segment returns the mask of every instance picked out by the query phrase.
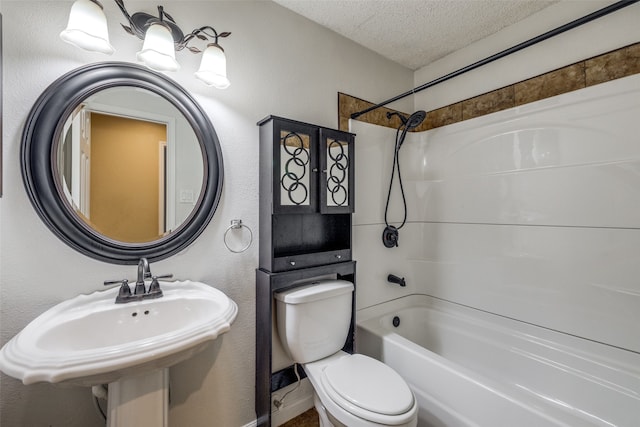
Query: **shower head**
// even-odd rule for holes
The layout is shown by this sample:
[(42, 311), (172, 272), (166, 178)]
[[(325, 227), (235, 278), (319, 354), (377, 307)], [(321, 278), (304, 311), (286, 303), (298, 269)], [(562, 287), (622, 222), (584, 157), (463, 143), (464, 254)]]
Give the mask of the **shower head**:
[(424, 120), (426, 116), (426, 112), (422, 110), (419, 110), (410, 115), (408, 118), (397, 112), (387, 112), (387, 118), (390, 119), (394, 116), (398, 116), (402, 123), (400, 127), (404, 126), (407, 131), (413, 130), (419, 126)]
[[(402, 121), (402, 125), (398, 129), (398, 133), (402, 127), (402, 132), (399, 139), (397, 141), (396, 148), (398, 151), (404, 142), (407, 132), (413, 130), (419, 126), (423, 122), (426, 117), (426, 111), (420, 110), (415, 112), (407, 118), (405, 118), (398, 114)], [(389, 116), (389, 112), (387, 115)]]
[(420, 110), (415, 112), (407, 119), (406, 120), (405, 125), (407, 129), (408, 130), (412, 130), (418, 127), (423, 122), (426, 117), (426, 112), (422, 110)]

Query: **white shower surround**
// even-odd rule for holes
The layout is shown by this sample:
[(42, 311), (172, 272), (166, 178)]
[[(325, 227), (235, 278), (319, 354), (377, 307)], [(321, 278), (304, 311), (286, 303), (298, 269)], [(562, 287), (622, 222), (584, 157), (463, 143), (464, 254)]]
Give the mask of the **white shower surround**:
[[(357, 134), (356, 157), (360, 166), (356, 171), (357, 196), (354, 223), (354, 258), (358, 260), (358, 310), (411, 293), (426, 294), (630, 351), (640, 352), (640, 142), (640, 75), (635, 75), (512, 109), (409, 136), (400, 154), (409, 209), (408, 224), (400, 230), (400, 248), (385, 249), (381, 241), (384, 205), (391, 170), (394, 130), (353, 121), (351, 130)], [(399, 190), (395, 187), (390, 218), (401, 219)], [(406, 289), (385, 282), (389, 272), (407, 278)]]

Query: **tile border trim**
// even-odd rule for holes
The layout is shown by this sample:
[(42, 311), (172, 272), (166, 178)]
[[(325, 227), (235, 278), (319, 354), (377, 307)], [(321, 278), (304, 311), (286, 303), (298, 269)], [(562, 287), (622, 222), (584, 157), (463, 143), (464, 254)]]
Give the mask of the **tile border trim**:
[[(440, 127), (537, 101), (631, 75), (640, 73), (640, 42), (638, 42), (549, 72), (544, 74), (427, 112), (426, 121), (414, 131), (424, 131)], [(370, 102), (338, 91), (338, 126), (340, 130), (348, 130), (348, 122), (352, 114), (374, 105)], [(388, 120), (385, 113), (397, 110), (381, 107), (357, 118), (356, 120), (396, 129), (399, 124), (398, 117)]]

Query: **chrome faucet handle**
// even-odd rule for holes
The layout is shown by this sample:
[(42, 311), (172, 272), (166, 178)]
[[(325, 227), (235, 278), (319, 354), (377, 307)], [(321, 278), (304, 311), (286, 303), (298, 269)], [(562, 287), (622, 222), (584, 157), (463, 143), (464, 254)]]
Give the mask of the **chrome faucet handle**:
[(126, 282), (128, 285), (128, 279), (122, 279), (120, 280), (106, 280), (102, 283), (106, 286), (116, 284), (123, 284)]
[(131, 291), (128, 279), (123, 279), (121, 280), (110, 280), (104, 281), (104, 285), (111, 285), (120, 283), (121, 284), (119, 292), (116, 298), (116, 303), (121, 303), (126, 302), (131, 299)]
[(173, 274), (165, 274), (167, 275), (154, 276), (152, 277), (152, 281), (149, 287), (147, 294), (149, 298), (158, 298), (162, 296), (163, 294), (159, 284), (158, 279), (171, 278), (173, 277)]

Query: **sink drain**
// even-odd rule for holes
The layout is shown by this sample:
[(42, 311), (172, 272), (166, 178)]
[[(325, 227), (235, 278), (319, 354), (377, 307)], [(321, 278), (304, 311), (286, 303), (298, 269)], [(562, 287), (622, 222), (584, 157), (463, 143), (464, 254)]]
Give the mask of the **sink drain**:
[(394, 327), (398, 327), (400, 324), (400, 318), (398, 316), (394, 316), (393, 321), (392, 319), (392, 323)]

